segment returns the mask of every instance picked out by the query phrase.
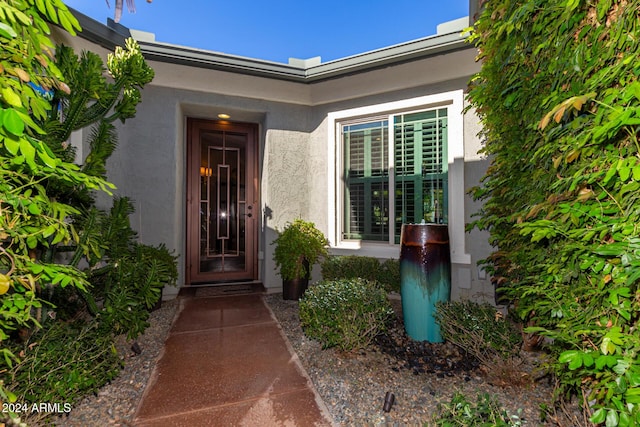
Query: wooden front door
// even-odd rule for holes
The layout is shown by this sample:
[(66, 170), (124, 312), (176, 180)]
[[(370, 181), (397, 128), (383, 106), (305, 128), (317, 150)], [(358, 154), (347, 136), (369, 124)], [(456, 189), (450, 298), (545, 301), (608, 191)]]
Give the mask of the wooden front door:
[(233, 281), (257, 281), (258, 216), (256, 210), (258, 206), (257, 193), (257, 126), (253, 124), (188, 119), (187, 206), (187, 284), (221, 283)]

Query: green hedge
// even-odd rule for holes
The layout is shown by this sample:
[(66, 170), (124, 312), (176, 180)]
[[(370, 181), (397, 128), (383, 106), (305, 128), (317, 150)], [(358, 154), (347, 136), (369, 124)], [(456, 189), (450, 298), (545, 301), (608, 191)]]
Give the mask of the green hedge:
[(483, 70), (472, 80), (469, 98), (482, 120), (484, 152), (492, 162), (480, 186), (472, 191), (475, 198), (484, 202), (474, 226), (490, 231), (490, 242), (497, 250), (485, 261), (501, 291), (510, 299), (523, 321), (534, 326), (528, 330), (549, 337), (560, 396), (578, 395), (578, 401), (591, 403), (583, 409), (593, 424), (632, 425), (640, 424), (640, 362), (637, 356), (640, 345), (640, 300), (639, 296), (640, 271), (640, 153), (640, 0), (561, 0), (553, 2), (538, 0), (494, 0), (486, 2), (471, 36), (479, 50)]
[(395, 259), (388, 259), (381, 262), (378, 258), (352, 255), (347, 256), (333, 256), (327, 257), (321, 266), (322, 276), (324, 280), (330, 280), (360, 278), (370, 281), (374, 281), (380, 284), (385, 290), (399, 292), (400, 290), (400, 282), (399, 261)]

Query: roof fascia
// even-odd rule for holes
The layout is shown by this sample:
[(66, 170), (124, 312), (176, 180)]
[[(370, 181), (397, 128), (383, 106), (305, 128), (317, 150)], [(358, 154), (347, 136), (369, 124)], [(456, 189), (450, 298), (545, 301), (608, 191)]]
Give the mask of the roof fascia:
[(448, 53), (460, 50), (474, 48), (460, 32), (433, 36), (404, 43), (353, 56), (336, 60), (310, 67), (306, 70), (307, 82), (315, 82), (343, 76), (372, 70)]
[(109, 50), (114, 50), (116, 46), (124, 46), (126, 38), (130, 37), (130, 33), (126, 27), (115, 23), (117, 30), (109, 26), (102, 24), (83, 14), (69, 7), (70, 10), (78, 20), (82, 30), (78, 35), (78, 36)]
[[(474, 48), (460, 32), (433, 36), (404, 43), (304, 68), (281, 63), (244, 57), (147, 40), (137, 40), (145, 59), (189, 66), (257, 76), (301, 83), (314, 83), (381, 68), (460, 50)], [(108, 19), (108, 25), (102, 24), (71, 8), (83, 29), (79, 36), (112, 51), (117, 46), (123, 46), (126, 38), (131, 37), (129, 29)]]

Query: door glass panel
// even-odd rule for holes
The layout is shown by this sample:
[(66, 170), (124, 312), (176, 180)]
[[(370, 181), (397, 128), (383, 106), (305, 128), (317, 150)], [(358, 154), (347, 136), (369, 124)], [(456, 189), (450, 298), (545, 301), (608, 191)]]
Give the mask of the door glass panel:
[(237, 134), (221, 131), (210, 131), (202, 134), (200, 144), (200, 222), (200, 238), (199, 273), (215, 273), (246, 271), (245, 235), (246, 209), (246, 174), (245, 165), (247, 138), (246, 134)]

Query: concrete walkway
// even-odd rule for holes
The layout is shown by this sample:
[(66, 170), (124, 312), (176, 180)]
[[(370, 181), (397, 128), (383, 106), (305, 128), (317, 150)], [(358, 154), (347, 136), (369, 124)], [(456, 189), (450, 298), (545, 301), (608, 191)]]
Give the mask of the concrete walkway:
[(134, 425), (142, 427), (157, 426), (331, 426), (332, 422), (327, 410), (260, 294), (213, 297), (181, 297), (180, 311), (167, 339), (164, 350), (153, 373), (136, 414)]

